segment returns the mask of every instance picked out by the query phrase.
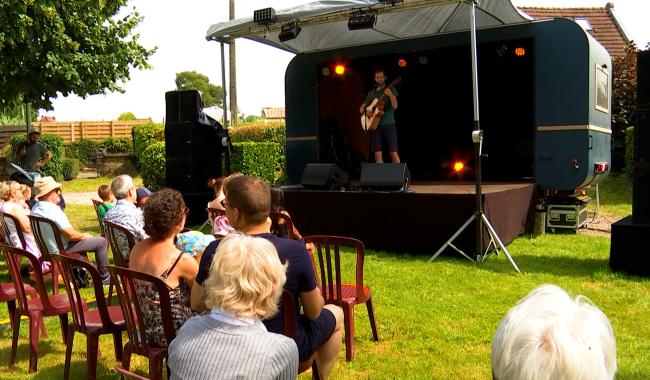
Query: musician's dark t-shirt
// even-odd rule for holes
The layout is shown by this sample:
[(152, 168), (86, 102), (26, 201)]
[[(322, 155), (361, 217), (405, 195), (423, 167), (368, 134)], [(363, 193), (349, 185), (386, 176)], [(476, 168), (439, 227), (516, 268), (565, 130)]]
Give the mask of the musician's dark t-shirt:
[[(385, 106), (384, 107), (384, 114), (378, 125), (395, 124), (394, 110), (391, 104), (390, 99), (386, 96), (384, 99)], [(368, 94), (364, 102), (367, 106), (371, 104), (374, 99), (380, 99), (384, 93), (384, 88), (378, 91), (376, 86), (375, 85), (371, 91)], [(397, 91), (394, 86), (390, 86), (389, 88), (395, 96), (399, 95)]]

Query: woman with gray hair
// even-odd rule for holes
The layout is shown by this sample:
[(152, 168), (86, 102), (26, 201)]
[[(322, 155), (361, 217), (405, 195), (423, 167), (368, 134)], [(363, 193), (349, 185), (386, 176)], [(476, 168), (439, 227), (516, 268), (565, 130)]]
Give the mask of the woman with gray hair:
[(617, 368), (616, 359), (616, 345), (613, 330), (607, 316), (585, 297), (579, 296), (574, 299), (563, 289), (554, 285), (543, 285), (533, 290), (509, 311), (498, 327), (491, 346), (493, 380), (613, 380)]
[(235, 233), (223, 239), (219, 245), (212, 264), (209, 276), (205, 283), (206, 305), (212, 309), (210, 313), (189, 319), (181, 328), (169, 348), (169, 365), (172, 379), (296, 379), (298, 367), (298, 350), (294, 340), (279, 334), (269, 333), (261, 320), (277, 314), (279, 298), (286, 280), (285, 267), (281, 264), (275, 247), (265, 239)]

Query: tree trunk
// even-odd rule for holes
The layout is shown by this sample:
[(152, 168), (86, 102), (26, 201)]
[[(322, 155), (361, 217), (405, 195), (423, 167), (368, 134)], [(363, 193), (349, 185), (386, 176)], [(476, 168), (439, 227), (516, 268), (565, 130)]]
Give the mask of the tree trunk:
[[(236, 127), (238, 123), (237, 91), (236, 88), (236, 55), (235, 40), (233, 39), (229, 45), (229, 81), (230, 103), (230, 109), (231, 115), (230, 122), (232, 127)], [(232, 20), (235, 18), (235, 0), (229, 0), (229, 19)]]

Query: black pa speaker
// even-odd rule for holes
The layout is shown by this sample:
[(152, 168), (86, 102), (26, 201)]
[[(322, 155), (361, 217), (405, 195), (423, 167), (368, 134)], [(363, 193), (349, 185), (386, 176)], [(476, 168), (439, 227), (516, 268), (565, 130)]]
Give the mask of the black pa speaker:
[(348, 181), (348, 174), (344, 171), (334, 164), (307, 164), (303, 172), (301, 179), (301, 185), (308, 189), (331, 190), (337, 190), (347, 185)]
[(410, 173), (405, 163), (367, 163), (362, 165), (360, 183), (362, 187), (374, 189), (391, 191), (396, 190), (407, 190), (410, 180)]
[(637, 103), (640, 108), (650, 108), (650, 49), (645, 51), (641, 51), (637, 53)]
[(198, 90), (184, 90), (182, 91), (170, 91), (165, 93), (166, 109), (166, 115), (165, 122), (175, 122), (179, 123), (188, 122), (196, 122), (200, 120), (203, 107), (203, 103), (201, 95)]

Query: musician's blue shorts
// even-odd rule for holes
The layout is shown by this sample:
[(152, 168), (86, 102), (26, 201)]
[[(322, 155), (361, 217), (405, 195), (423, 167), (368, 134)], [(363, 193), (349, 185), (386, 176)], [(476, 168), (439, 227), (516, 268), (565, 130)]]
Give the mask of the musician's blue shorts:
[(384, 144), (388, 149), (389, 152), (397, 152), (398, 148), (397, 137), (396, 124), (386, 124), (384, 125), (379, 125), (377, 129), (372, 133), (371, 138), (371, 143), (372, 151), (375, 152), (382, 151)]

